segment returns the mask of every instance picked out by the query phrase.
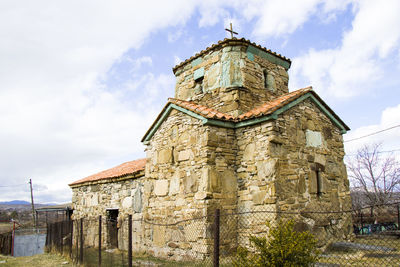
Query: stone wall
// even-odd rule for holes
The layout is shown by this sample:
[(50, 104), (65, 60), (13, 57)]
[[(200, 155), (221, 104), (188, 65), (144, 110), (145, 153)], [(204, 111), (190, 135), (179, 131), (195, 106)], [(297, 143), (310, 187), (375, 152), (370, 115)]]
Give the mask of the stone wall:
[(351, 213), (322, 215), (311, 212), (351, 210), (351, 203), (349, 185), (346, 169), (343, 159), (345, 154), (342, 135), (339, 129), (333, 125), (329, 118), (324, 115), (310, 100), (306, 101), (284, 113), (276, 122), (276, 129), (281, 141), (276, 145), (279, 165), (276, 183), (279, 210), (286, 211), (302, 211), (303, 227), (310, 230), (319, 237), (320, 244), (324, 244), (327, 239), (349, 239), (352, 229)]
[[(105, 247), (109, 244), (106, 221), (107, 219), (107, 209), (118, 209), (118, 213), (119, 226), (122, 226), (122, 222), (127, 219), (129, 214), (133, 214), (133, 219), (140, 220), (142, 217), (143, 206), (148, 204), (148, 200), (144, 198), (144, 182), (143, 175), (140, 177), (125, 177), (125, 179), (119, 181), (95, 183), (72, 188), (72, 201), (74, 210), (72, 219), (77, 220), (84, 217), (84, 222), (85, 244), (89, 246), (98, 246), (98, 219), (101, 214), (103, 221), (102, 240)], [(133, 246), (139, 247), (141, 240), (140, 233), (142, 229), (142, 224), (134, 223), (133, 239), (137, 242), (134, 242)], [(126, 244), (127, 234), (123, 235), (123, 231), (127, 229), (121, 229), (119, 238), (120, 242), (120, 248), (127, 248)], [(78, 227), (78, 224), (74, 226)]]
[[(199, 120), (177, 111), (172, 111), (169, 117), (163, 123), (151, 140), (147, 148), (146, 179), (150, 180), (153, 188), (145, 191), (146, 199), (150, 200), (145, 212), (149, 219), (167, 223), (210, 215), (213, 215), (217, 207), (232, 211), (236, 211), (236, 181), (234, 165), (235, 159), (235, 139), (234, 130), (203, 125)], [(163, 228), (159, 231), (166, 231), (153, 236), (159, 240), (153, 240), (156, 247), (152, 249), (155, 255), (160, 256), (170, 255), (169, 257), (179, 256), (181, 249), (191, 247), (196, 254), (196, 258), (211, 252), (211, 228), (212, 220), (208, 221), (199, 226), (195, 226), (200, 222), (194, 220), (192, 225), (187, 225), (188, 229), (200, 227), (196, 232), (188, 233), (186, 236), (174, 233), (174, 229)]]
[[(351, 231), (351, 220), (350, 215), (337, 214), (324, 215), (312, 213), (316, 212), (346, 210), (351, 208), (348, 179), (345, 166), (343, 162), (344, 152), (342, 136), (339, 130), (311, 101), (307, 100), (280, 115), (277, 120), (266, 122), (256, 126), (237, 129), (238, 149), (237, 160), (238, 190), (238, 209), (244, 211), (267, 210), (281, 212), (302, 212), (302, 216), (296, 219), (299, 227), (310, 230), (318, 236), (321, 245), (329, 238), (349, 238)], [(250, 232), (258, 232), (257, 228), (264, 229), (262, 223), (258, 221), (249, 226)], [(272, 213), (269, 217), (272, 222), (274, 217)], [(246, 230), (242, 234), (247, 235)]]
[(284, 94), (288, 92), (288, 75), (285, 68), (262, 57), (255, 55), (249, 58), (248, 44), (240, 42), (232, 43), (210, 50), (206, 53), (179, 68), (176, 72), (176, 82), (175, 97), (179, 99), (188, 100), (192, 100), (196, 102), (216, 109), (222, 112), (237, 116), (252, 109), (270, 100), (274, 97)]

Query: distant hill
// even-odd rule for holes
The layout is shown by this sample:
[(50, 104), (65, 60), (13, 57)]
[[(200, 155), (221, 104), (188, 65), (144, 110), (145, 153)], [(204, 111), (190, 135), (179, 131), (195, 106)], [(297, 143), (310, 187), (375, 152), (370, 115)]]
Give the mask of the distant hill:
[[(13, 201), (0, 202), (0, 205), (31, 205), (31, 203), (27, 201), (19, 200), (11, 200)], [(47, 203), (43, 204), (39, 203), (35, 203), (35, 206), (47, 206), (58, 205), (55, 203)]]
[(0, 204), (5, 205), (28, 205), (31, 203), (26, 201), (20, 200), (12, 200), (14, 201), (0, 202)]

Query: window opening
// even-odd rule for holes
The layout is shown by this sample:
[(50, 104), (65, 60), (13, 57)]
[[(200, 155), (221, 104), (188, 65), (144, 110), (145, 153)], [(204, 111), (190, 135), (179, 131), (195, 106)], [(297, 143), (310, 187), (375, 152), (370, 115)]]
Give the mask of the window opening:
[(323, 192), (323, 188), (322, 173), (324, 170), (324, 166), (318, 163), (315, 163), (315, 167), (316, 189), (317, 197), (320, 198), (322, 196)]
[(267, 90), (271, 91), (275, 91), (275, 81), (274, 77), (270, 72), (265, 69), (264, 70), (263, 72), (264, 76), (264, 85)]
[(317, 168), (316, 172), (316, 176), (317, 192), (317, 196), (320, 197), (322, 196), (321, 183), (321, 179), (320, 172)]
[(202, 76), (195, 80), (194, 92), (197, 94), (199, 94), (203, 93), (203, 82), (204, 76)]

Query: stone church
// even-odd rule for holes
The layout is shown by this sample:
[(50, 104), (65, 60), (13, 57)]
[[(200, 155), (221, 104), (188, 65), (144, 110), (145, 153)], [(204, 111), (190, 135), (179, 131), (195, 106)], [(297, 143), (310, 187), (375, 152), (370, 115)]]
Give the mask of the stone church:
[[(196, 54), (173, 68), (176, 78), (175, 97), (170, 98), (142, 139), (147, 154), (145, 159), (134, 160), (71, 183), (74, 218), (95, 218), (101, 215), (120, 219), (132, 214), (133, 218), (166, 223), (214, 214), (216, 207), (225, 213), (246, 212), (266, 210), (275, 212), (271, 219), (279, 217), (279, 212), (318, 211), (336, 211), (351, 209), (349, 184), (343, 159), (344, 155), (343, 135), (350, 129), (310, 87), (289, 92), (288, 87), (290, 59), (244, 39), (230, 38), (219, 42)], [(150, 226), (138, 221), (134, 226), (134, 247), (147, 250), (156, 255), (180, 258), (178, 250), (189, 248), (196, 250), (196, 243), (206, 244), (207, 234), (200, 231), (194, 237), (164, 232), (168, 230)], [(304, 214), (298, 218), (314, 233), (325, 233), (330, 227), (338, 238), (348, 238), (352, 227), (350, 218), (345, 216), (321, 220)], [(249, 221), (248, 230), (256, 229), (259, 225), (252, 225)], [(238, 231), (233, 238), (240, 239), (242, 234)], [(198, 253), (209, 252), (201, 248)]]

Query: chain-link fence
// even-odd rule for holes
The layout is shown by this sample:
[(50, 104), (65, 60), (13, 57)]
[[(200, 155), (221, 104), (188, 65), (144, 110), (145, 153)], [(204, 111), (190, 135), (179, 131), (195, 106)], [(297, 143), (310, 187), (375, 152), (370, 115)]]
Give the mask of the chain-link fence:
[(67, 254), (77, 263), (82, 263), (87, 266), (232, 266), (236, 261), (238, 248), (245, 248), (252, 252), (256, 253), (250, 237), (264, 237), (268, 240), (271, 230), (289, 221), (294, 221), (294, 231), (311, 233), (315, 239), (318, 253), (316, 266), (400, 266), (400, 238), (398, 204), (376, 207), (345, 211), (332, 211), (304, 210), (296, 212), (292, 211), (255, 210), (232, 213), (216, 210), (209, 215), (183, 220), (168, 218), (134, 217), (140, 215), (119, 216), (115, 218), (103, 217), (91, 218), (48, 224), (46, 243), (48, 250), (55, 250)]

